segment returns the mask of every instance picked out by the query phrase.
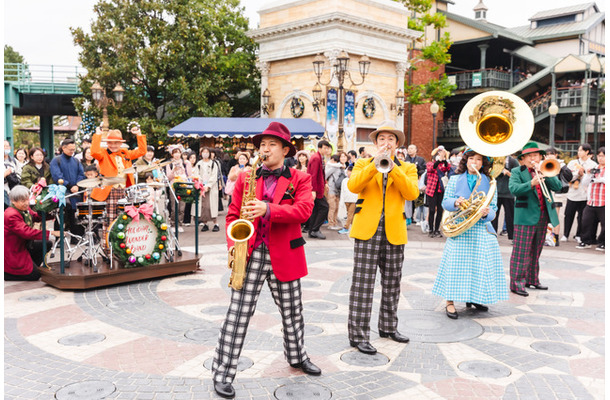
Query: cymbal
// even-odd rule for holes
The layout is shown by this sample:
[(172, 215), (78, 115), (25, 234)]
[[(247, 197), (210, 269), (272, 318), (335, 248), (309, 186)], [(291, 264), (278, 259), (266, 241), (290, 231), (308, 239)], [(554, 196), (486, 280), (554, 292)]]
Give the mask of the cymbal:
[(125, 177), (116, 176), (118, 177), (106, 177), (102, 178), (102, 186), (111, 186), (117, 184), (123, 184), (127, 181)]
[(133, 166), (128, 168), (127, 168), (123, 170), (121, 174), (131, 174), (136, 172), (136, 168)]
[(100, 178), (88, 178), (90, 179), (85, 179), (77, 182), (77, 186), (85, 188), (93, 188), (100, 187), (102, 184), (102, 179)]
[(139, 173), (149, 172), (159, 168), (162, 168), (168, 165), (172, 162), (171, 160), (160, 163), (156, 163), (156, 162), (149, 165), (142, 166), (138, 166), (138, 169), (137, 167)]

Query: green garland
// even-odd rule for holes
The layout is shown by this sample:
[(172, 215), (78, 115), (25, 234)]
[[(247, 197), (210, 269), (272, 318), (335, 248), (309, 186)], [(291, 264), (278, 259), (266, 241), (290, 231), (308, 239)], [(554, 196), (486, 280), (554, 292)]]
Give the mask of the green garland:
[(193, 183), (189, 182), (174, 182), (173, 185), (174, 190), (179, 201), (182, 201), (189, 204), (195, 202), (197, 198), (200, 194), (200, 190), (194, 188)]
[(290, 108), (292, 116), (295, 118), (299, 118), (303, 115), (305, 106), (303, 100), (299, 98), (296, 97), (292, 99)]
[(365, 117), (369, 119), (373, 117), (375, 113), (376, 109), (375, 101), (373, 97), (368, 97), (370, 98), (365, 99), (363, 103), (362, 110)]
[[(131, 255), (131, 250), (125, 245), (125, 229), (132, 220), (130, 216), (125, 213), (121, 213), (113, 224), (111, 229), (107, 235), (112, 247), (113, 253), (123, 264), (124, 268), (142, 267), (159, 263), (166, 250), (167, 242), (167, 231), (168, 227), (162, 216), (155, 213), (152, 214), (151, 222), (157, 227), (157, 234), (156, 241), (153, 253), (142, 256), (137, 256)], [(142, 214), (139, 218), (145, 218)]]
[(44, 187), (39, 195), (37, 195), (35, 199), (34, 210), (38, 212), (42, 212), (47, 213), (59, 207), (59, 202), (55, 202), (50, 198), (46, 199), (43, 203), (42, 199), (45, 198), (49, 191), (48, 187)]

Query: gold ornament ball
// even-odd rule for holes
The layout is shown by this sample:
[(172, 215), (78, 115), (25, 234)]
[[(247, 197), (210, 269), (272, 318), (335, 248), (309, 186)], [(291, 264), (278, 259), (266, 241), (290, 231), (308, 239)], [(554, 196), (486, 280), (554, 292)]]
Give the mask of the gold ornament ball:
[(159, 244), (158, 248), (161, 250), (165, 247), (164, 246), (163, 244)]
[(123, 215), (122, 218), (123, 220), (127, 220), (128, 218), (128, 216), (127, 215)]
[(186, 191), (187, 195), (190, 195), (192, 192), (190, 189)]
[(128, 248), (125, 250), (126, 254), (131, 254), (131, 250), (132, 249)]

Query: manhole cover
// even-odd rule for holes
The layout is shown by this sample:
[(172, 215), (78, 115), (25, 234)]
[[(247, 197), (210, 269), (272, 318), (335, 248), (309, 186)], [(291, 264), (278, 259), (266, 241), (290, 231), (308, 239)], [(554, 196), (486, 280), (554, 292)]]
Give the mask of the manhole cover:
[(177, 285), (190, 286), (194, 286), (201, 285), (205, 283), (205, 280), (197, 279), (186, 279), (177, 281), (176, 282)]
[[(238, 371), (243, 371), (251, 367), (254, 363), (251, 359), (247, 357), (241, 356), (238, 361), (237, 368)], [(206, 369), (211, 370), (212, 368), (213, 358), (209, 358), (204, 361), (203, 365)]]
[(552, 294), (541, 294), (543, 295), (538, 295), (538, 298), (541, 299), (548, 301), (555, 302), (572, 302), (573, 298), (569, 296)]
[(216, 342), (219, 334), (219, 330), (214, 328), (195, 328), (188, 331), (184, 334), (185, 337), (194, 341), (201, 342), (212, 341)]
[(226, 315), (227, 311), (227, 306), (211, 306), (201, 310), (201, 313), (205, 314), (216, 315)]
[(304, 333), (305, 336), (313, 336), (318, 335), (324, 332), (322, 328), (315, 325), (309, 324), (305, 324)]
[(501, 378), (508, 377), (511, 373), (510, 369), (500, 364), (495, 362), (485, 361), (466, 361), (459, 364), (458, 367), (460, 370), (476, 377), (491, 378), (497, 379)]
[(135, 307), (144, 305), (144, 302), (140, 300), (130, 299), (126, 300), (122, 300), (111, 302), (107, 304), (107, 307), (113, 309), (122, 309)]
[(279, 387), (274, 394), (276, 399), (281, 400), (287, 399), (308, 400), (312, 399), (319, 400), (324, 400), (331, 399), (332, 395), (331, 391), (327, 388), (320, 385), (309, 383), (295, 383)]
[(557, 325), (558, 323), (555, 319), (548, 317), (544, 316), (532, 315), (521, 315), (516, 318), (516, 321), (519, 322), (533, 325), (537, 325), (550, 326)]
[(336, 304), (328, 302), (316, 301), (314, 302), (309, 302), (304, 304), (304, 309), (314, 311), (329, 311), (337, 309), (338, 307)]
[(320, 287), (321, 285), (320, 283), (315, 281), (309, 280), (304, 280), (306, 281), (301, 280), (301, 287), (304, 288), (311, 288)]
[(59, 343), (66, 346), (80, 346), (93, 344), (105, 340), (105, 335), (98, 333), (92, 332), (83, 333), (75, 334), (63, 337), (58, 340), (58, 344)]
[(480, 336), (483, 332), (482, 326), (476, 322), (467, 318), (461, 317), (456, 320), (452, 320), (447, 317), (444, 312), (434, 312), (419, 310), (403, 310), (398, 312), (398, 318), (399, 322), (398, 331), (410, 338), (412, 341), (431, 343), (439, 343), (458, 342), (468, 340)]
[(104, 381), (84, 381), (65, 386), (56, 393), (55, 398), (59, 400), (92, 400), (103, 399), (115, 392), (116, 388), (112, 382)]
[(548, 341), (542, 342), (534, 342), (529, 346), (536, 351), (552, 355), (563, 356), (572, 356), (580, 353), (580, 350), (576, 347), (568, 344)]
[(351, 351), (345, 353), (340, 357), (342, 361), (348, 364), (356, 366), (369, 367), (376, 367), (380, 366), (385, 365), (389, 362), (389, 358), (379, 352), (373, 355), (369, 355), (362, 353), (359, 351)]
[(57, 296), (49, 294), (42, 294), (40, 295), (34, 295), (21, 297), (17, 300), (27, 302), (39, 302), (53, 299)]

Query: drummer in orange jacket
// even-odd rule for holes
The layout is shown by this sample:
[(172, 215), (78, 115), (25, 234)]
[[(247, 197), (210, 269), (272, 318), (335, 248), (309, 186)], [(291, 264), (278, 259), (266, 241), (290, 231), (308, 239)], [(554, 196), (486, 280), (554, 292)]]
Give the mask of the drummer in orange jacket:
[[(133, 127), (130, 132), (137, 137), (138, 148), (133, 150), (124, 149), (120, 146), (124, 141), (120, 130), (109, 130), (107, 137), (102, 140), (101, 130), (98, 128), (92, 137), (91, 150), (92, 157), (98, 160), (100, 172), (103, 177), (113, 177), (120, 176), (124, 170), (132, 166), (132, 161), (146, 154), (147, 149), (146, 138), (141, 132), (139, 127)], [(108, 221), (112, 222), (118, 214), (116, 209), (118, 200), (124, 197), (124, 186), (128, 187), (134, 184), (134, 179), (133, 174), (126, 174), (126, 181), (125, 185), (106, 186), (101, 188), (97, 188), (92, 191), (91, 197), (96, 201), (106, 201), (108, 205), (107, 209)], [(107, 150), (101, 147), (101, 141), (107, 142)], [(104, 231), (109, 224), (104, 223)]]

